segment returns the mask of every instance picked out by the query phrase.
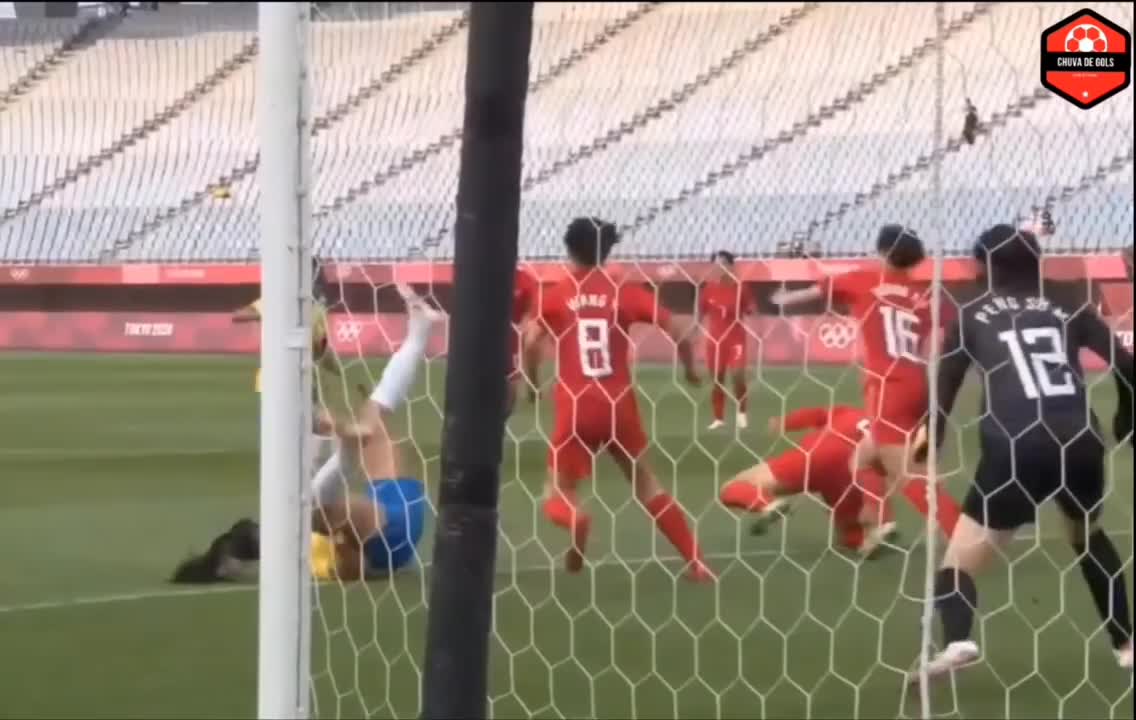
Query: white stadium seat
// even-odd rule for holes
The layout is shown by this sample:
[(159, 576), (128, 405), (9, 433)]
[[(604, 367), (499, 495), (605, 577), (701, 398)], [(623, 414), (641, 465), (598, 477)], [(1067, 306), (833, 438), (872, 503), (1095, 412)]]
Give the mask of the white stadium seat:
[[(949, 3), (944, 69), (944, 133), (957, 138), (968, 97), (989, 125), (976, 145), (947, 150), (941, 166), (942, 214), (935, 214), (930, 172), (936, 96), (933, 5), (863, 4), (852, 14), (825, 3), (664, 3), (654, 7), (619, 3), (538, 3), (531, 72), (537, 82), (527, 104), (521, 253), (530, 258), (558, 256), (560, 230), (573, 215), (596, 213), (628, 228), (620, 254), (644, 258), (702, 257), (713, 247), (728, 246), (747, 256), (769, 255), (794, 236), (833, 255), (861, 254), (881, 222), (905, 222), (945, 241), (950, 252), (964, 252), (983, 225), (1015, 219), (1048, 201), (1061, 224), (1053, 251), (1094, 251), (1132, 243), (1132, 89), (1088, 113), (1040, 91), (1036, 42), (1048, 19), (1075, 5), (1040, 12), (1029, 4)], [(11, 261), (75, 262), (161, 260), (247, 261), (258, 255), (256, 94), (255, 5), (233, 3), (177, 6), (105, 20), (106, 28), (4, 102), (0, 117), (0, 256)], [(350, 4), (313, 22), (313, 106), (317, 117), (332, 116), (313, 141), (317, 251), (339, 259), (449, 258), (459, 153), (466, 32), (457, 3), (429, 12), (380, 13), (381, 5)], [(10, 88), (78, 31), (82, 21), (1, 20), (0, 88)], [(1131, 28), (1132, 5), (1109, 2), (1106, 14)], [(437, 48), (406, 60), (433, 37)], [(207, 192), (224, 180), (227, 198)], [(377, 90), (371, 84), (395, 67)]]

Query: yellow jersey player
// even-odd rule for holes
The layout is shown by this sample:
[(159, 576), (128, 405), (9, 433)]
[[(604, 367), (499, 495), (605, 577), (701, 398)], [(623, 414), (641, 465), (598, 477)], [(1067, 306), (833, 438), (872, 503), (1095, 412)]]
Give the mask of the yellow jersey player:
[[(320, 467), (313, 478), (312, 551), (312, 573), (317, 580), (349, 580), (385, 575), (413, 564), (426, 523), (428, 500), (423, 482), (405, 474), (398, 448), (384, 421), (404, 404), (416, 379), (433, 327), (442, 316), (407, 287), (398, 287), (408, 309), (407, 336), (388, 361), (375, 388), (361, 407), (356, 407), (349, 421), (334, 420), (325, 409), (317, 413), (314, 430), (319, 436), (335, 435), (338, 450)], [(255, 522), (243, 519), (214, 541), (207, 552), (182, 562), (174, 573), (173, 582), (206, 583), (237, 579), (243, 574), (244, 564), (259, 559), (258, 529)]]
[[(313, 302), (311, 339), (313, 360), (316, 366), (337, 376), (341, 374), (339, 364), (328, 351), (328, 312), (325, 304), (318, 298)], [(258, 322), (262, 319), (262, 298), (257, 299), (233, 313), (231, 321), (235, 323)], [(258, 367), (255, 375), (254, 388), (257, 393), (261, 392), (261, 371)]]

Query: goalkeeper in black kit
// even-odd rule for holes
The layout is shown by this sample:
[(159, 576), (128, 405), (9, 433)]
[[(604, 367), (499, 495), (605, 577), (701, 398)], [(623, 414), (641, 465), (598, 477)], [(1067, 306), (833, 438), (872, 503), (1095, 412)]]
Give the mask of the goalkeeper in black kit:
[(1055, 502), (1088, 589), (1122, 668), (1132, 670), (1132, 625), (1122, 560), (1108, 534), (1098, 525), (1106, 484), (1105, 449), (1099, 422), (1091, 409), (1079, 351), (1090, 350), (1113, 367), (1119, 403), (1112, 429), (1118, 441), (1131, 441), (1133, 360), (1091, 304), (1063, 296), (1064, 285), (1042, 282), (1039, 244), (1034, 233), (1002, 224), (982, 233), (974, 250), (986, 283), (985, 292), (960, 307), (959, 317), (948, 333), (938, 371), (939, 443), (964, 378), (971, 365), (980, 373), (984, 390), (980, 432), (981, 455), (963, 510), (935, 580), (935, 603), (943, 634), (943, 649), (929, 662), (928, 675), (936, 677), (981, 660), (981, 653), (971, 634), (979, 596), (974, 578), (1003, 550), (1019, 527), (1035, 522), (1039, 506), (1051, 498)]

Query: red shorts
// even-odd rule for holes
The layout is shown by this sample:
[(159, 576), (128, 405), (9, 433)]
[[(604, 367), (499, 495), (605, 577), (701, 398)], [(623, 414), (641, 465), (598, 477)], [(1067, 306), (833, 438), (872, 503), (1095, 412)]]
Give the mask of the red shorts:
[(706, 365), (716, 375), (720, 375), (729, 370), (744, 369), (748, 363), (747, 344), (744, 339), (735, 339), (725, 338), (718, 341), (711, 339), (706, 342)]
[(610, 398), (600, 389), (591, 389), (576, 397), (557, 386), (555, 398), (555, 425), (550, 441), (548, 460), (549, 467), (566, 479), (577, 481), (591, 475), (595, 454), (603, 450), (635, 458), (644, 454), (648, 446), (648, 440), (641, 421), (634, 390), (630, 388), (617, 398)]
[(913, 439), (919, 427), (926, 421), (929, 403), (928, 387), (926, 382), (885, 382), (877, 380), (869, 380), (864, 387), (865, 411), (871, 422), (871, 433), (873, 441), (879, 445), (903, 445)]

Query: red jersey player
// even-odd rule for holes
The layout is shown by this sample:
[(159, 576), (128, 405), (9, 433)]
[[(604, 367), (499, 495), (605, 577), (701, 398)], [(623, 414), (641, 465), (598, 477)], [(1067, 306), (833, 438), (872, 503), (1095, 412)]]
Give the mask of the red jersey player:
[[(881, 466), (888, 476), (890, 490), (911, 477), (926, 475), (924, 463), (916, 461), (911, 451), (912, 442), (926, 418), (929, 404), (927, 370), (922, 351), (930, 332), (930, 292), (914, 279), (912, 270), (926, 258), (923, 244), (914, 231), (899, 225), (885, 225), (878, 235), (877, 250), (882, 260), (882, 267), (838, 275), (816, 286), (802, 290), (777, 293), (772, 302), (781, 305), (792, 305), (826, 299), (832, 304), (846, 306), (858, 324), (865, 408), (870, 420), (870, 437), (861, 442), (857, 459), (860, 468), (873, 463)], [(943, 513), (958, 513), (953, 503)]]
[(743, 318), (756, 310), (752, 295), (738, 282), (734, 270), (735, 259), (732, 253), (719, 250), (712, 258), (715, 264), (714, 276), (701, 290), (699, 302), (699, 314), (706, 337), (706, 363), (713, 375), (712, 404), (714, 419), (708, 429), (715, 430), (723, 427), (726, 396), (725, 389), (727, 374), (732, 375), (735, 399), (738, 405), (736, 419), (737, 428), (744, 429), (748, 426), (746, 369), (748, 361), (748, 336)]
[(689, 342), (668, 311), (658, 306), (654, 295), (640, 285), (623, 285), (604, 272), (602, 265), (618, 240), (615, 225), (592, 218), (577, 218), (570, 223), (564, 241), (572, 267), (569, 277), (542, 293), (534, 321), (527, 325), (524, 340), (526, 371), (538, 364), (543, 338), (550, 337), (556, 348), (557, 380), (554, 391), (555, 425), (549, 451), (550, 478), (543, 510), (549, 521), (570, 531), (573, 543), (565, 558), (566, 569), (575, 573), (582, 568), (591, 518), (577, 506), (576, 486), (592, 472), (594, 454), (605, 449), (634, 488), (635, 495), (688, 564), (689, 578), (702, 581), (711, 578), (683, 510), (662, 488), (645, 457), (648, 444), (638, 410), (629, 364), (630, 328), (635, 323), (654, 323), (675, 341), (689, 383), (698, 384)]
[[(507, 390), (506, 411), (511, 414), (519, 389), (525, 378), (519, 369), (520, 337), (527, 319), (531, 317), (536, 308), (540, 288), (539, 281), (528, 271), (518, 268), (515, 273), (512, 315), (511, 319), (513, 325), (509, 349), (511, 362), (509, 370)], [(530, 387), (535, 387), (537, 379), (535, 375), (527, 377)]]
[[(775, 433), (811, 430), (795, 447), (765, 462), (740, 473), (722, 488), (720, 495), (723, 504), (757, 513), (765, 518), (774, 517), (788, 501), (788, 497), (806, 492), (818, 495), (833, 510), (833, 522), (842, 545), (868, 556), (886, 540), (893, 526), (889, 510), (883, 502), (884, 479), (873, 467), (860, 470), (853, 481), (851, 462), (860, 440), (870, 432), (870, 419), (859, 409), (843, 406), (829, 408), (806, 408), (772, 420), (770, 429)], [(904, 486), (904, 494), (921, 513), (927, 513), (925, 485), (918, 480)], [(944, 531), (949, 537), (958, 518), (957, 513), (943, 522)], [(954, 506), (954, 500), (939, 488), (939, 502), (942, 507)]]

